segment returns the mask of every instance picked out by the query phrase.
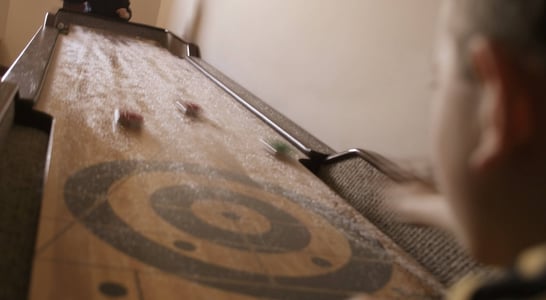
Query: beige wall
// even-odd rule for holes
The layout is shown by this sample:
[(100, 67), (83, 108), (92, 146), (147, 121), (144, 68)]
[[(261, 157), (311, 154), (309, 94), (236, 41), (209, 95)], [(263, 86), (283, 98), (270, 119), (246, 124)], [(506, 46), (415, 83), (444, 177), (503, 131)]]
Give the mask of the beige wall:
[(5, 66), (7, 66), (7, 63), (4, 63), (2, 58), (5, 52), (7, 51), (4, 42), (3, 42), (5, 34), (8, 15), (9, 5), (9, 0), (0, 0), (0, 65)]
[(43, 22), (46, 10), (56, 11), (61, 3), (59, 0), (42, 0), (38, 1), (30, 0), (10, 0), (8, 15), (6, 25), (6, 30), (0, 46), (0, 64), (6, 65), (10, 65), (27, 43)]
[[(42, 24), (46, 11), (55, 12), (62, 6), (62, 0), (11, 0), (7, 17), (4, 37), (0, 42), (0, 64), (6, 65), (10, 65), (24, 48), (34, 34)], [(133, 21), (152, 25), (156, 24), (159, 8), (161, 2), (158, 0), (151, 1), (147, 0), (132, 0), (133, 16)], [(0, 0), (2, 2), (8, 0)]]
[(141, 23), (150, 25), (154, 26), (157, 21), (159, 9), (161, 4), (161, 0), (131, 0), (131, 6), (133, 13), (132, 22)]
[(428, 119), (430, 68), (430, 61), (435, 21), (439, 0), (342, 0), (301, 0), (279, 1), (234, 0), (202, 0), (198, 23), (192, 27), (198, 0), (163, 0), (157, 26), (166, 27), (200, 45), (203, 58), (337, 150), (353, 147), (358, 147), (378, 151), (389, 156), (401, 158), (422, 157), (427, 151)]
[(2, 40), (4, 36), (6, 23), (8, 14), (9, 4), (9, 0), (0, 0), (0, 41)]

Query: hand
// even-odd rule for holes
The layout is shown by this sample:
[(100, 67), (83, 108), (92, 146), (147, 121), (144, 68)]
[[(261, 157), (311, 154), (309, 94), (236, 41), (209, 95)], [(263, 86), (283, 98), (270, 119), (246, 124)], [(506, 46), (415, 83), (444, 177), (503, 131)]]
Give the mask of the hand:
[(116, 10), (116, 12), (120, 18), (127, 20), (130, 18), (130, 14), (128, 10), (125, 8), (120, 8)]
[(429, 186), (419, 182), (402, 185), (398, 185), (393, 187), (387, 192), (386, 199), (387, 206), (395, 213), (400, 221), (413, 224), (428, 225), (442, 228), (455, 233), (457, 229), (456, 223), (450, 207), (444, 196)]

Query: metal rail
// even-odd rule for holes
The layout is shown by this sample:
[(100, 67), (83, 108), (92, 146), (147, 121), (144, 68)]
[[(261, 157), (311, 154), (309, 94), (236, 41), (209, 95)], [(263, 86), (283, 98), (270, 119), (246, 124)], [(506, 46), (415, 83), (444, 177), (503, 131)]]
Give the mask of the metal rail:
[(197, 69), (231, 96), (237, 101), (254, 114), (289, 142), (296, 148), (314, 162), (322, 162), (328, 155), (314, 150), (307, 146), (272, 120), (235, 92), (204, 68), (191, 57), (186, 57), (187, 60)]
[(390, 160), (377, 153), (356, 148), (333, 154), (326, 154), (312, 149), (299, 139), (284, 129), (274, 121), (242, 97), (231, 88), (202, 66), (193, 57), (189, 56), (184, 58), (198, 70), (251, 112), (268, 125), (308, 158), (307, 160), (300, 160), (305, 166), (315, 173), (324, 165), (332, 164), (357, 157), (362, 159), (373, 167), (377, 169), (396, 182), (405, 182), (418, 180), (424, 182), (422, 178), (410, 171), (406, 170)]
[(394, 181), (399, 183), (408, 182), (413, 182), (417, 181), (432, 186), (434, 186), (433, 180), (427, 176), (418, 175), (413, 171), (402, 167), (392, 161), (377, 153), (357, 148), (353, 148), (345, 151), (330, 155), (322, 162), (325, 165), (337, 163), (354, 158), (358, 158), (362, 159)]

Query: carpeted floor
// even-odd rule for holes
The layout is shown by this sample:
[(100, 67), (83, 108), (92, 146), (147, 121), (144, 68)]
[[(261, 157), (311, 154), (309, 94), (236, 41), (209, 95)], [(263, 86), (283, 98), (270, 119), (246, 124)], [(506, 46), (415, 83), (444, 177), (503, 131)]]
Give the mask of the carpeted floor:
[(394, 214), (384, 202), (384, 192), (391, 182), (385, 175), (373, 168), (365, 160), (354, 158), (346, 161), (322, 167), (317, 175), (353, 206), (357, 210), (393, 240), (417, 261), (423, 265), (438, 281), (447, 286), (451, 285), (470, 272), (484, 271), (480, 265), (468, 255), (464, 249), (458, 244), (452, 236), (443, 231), (433, 228), (406, 224), (398, 222)]
[(1, 248), (0, 265), (0, 299), (25, 299), (27, 292), (41, 200), (41, 193), (48, 139), (48, 135), (41, 131), (27, 127), (14, 125), (8, 133), (5, 144), (0, 146), (0, 193), (1, 197), (0, 206), (0, 242)]

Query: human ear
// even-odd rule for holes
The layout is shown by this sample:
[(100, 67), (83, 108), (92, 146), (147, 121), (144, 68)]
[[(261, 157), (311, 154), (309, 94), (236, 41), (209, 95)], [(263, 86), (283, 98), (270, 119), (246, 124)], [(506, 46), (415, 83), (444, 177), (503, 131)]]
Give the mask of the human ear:
[(471, 158), (471, 166), (480, 171), (488, 169), (508, 156), (518, 147), (528, 142), (532, 132), (532, 114), (531, 99), (525, 86), (524, 73), (512, 56), (501, 46), (483, 37), (473, 38), (470, 44), (470, 53), (471, 61), (481, 93), (479, 106), (480, 136), (478, 144)]

